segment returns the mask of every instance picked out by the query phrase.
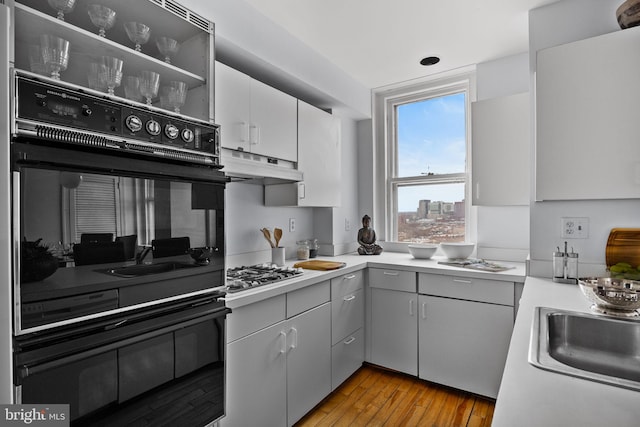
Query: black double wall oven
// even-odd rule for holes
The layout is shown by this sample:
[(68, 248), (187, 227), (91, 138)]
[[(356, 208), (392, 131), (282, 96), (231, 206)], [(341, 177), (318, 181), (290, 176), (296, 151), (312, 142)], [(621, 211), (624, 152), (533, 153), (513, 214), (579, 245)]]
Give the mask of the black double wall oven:
[(224, 415), (225, 318), (229, 311), (220, 299), (224, 285), (224, 193), (227, 180), (220, 170), (218, 126), (22, 72), (15, 72), (13, 86), (11, 159), (13, 226), (14, 387), (16, 404), (69, 404), (71, 425), (206, 425)]

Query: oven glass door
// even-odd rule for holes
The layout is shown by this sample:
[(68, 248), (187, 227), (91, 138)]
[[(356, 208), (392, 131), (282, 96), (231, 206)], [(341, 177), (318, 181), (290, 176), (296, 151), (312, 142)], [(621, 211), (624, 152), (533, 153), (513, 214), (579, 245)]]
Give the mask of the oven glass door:
[(52, 166), (41, 163), (14, 166), (13, 189), (14, 229), (15, 297), (20, 307), (14, 316), (17, 334), (53, 327), (120, 309), (204, 291), (224, 284), (224, 184), (160, 176), (149, 177), (134, 171), (130, 173)]
[(47, 335), (25, 336), (17, 340), (15, 359), (16, 373), (16, 394), (18, 403), (31, 404), (69, 404), (71, 426), (175, 425), (204, 425), (224, 415), (224, 397), (225, 317), (229, 310), (214, 300), (202, 300), (177, 310), (147, 315), (144, 311), (130, 317), (113, 317), (109, 321), (95, 322), (93, 327), (73, 328)]

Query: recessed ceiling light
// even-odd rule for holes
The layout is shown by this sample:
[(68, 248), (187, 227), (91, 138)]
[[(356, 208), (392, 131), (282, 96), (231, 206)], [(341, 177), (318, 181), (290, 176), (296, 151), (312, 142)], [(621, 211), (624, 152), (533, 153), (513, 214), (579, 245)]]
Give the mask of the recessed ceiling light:
[(440, 60), (440, 58), (439, 57), (431, 56), (430, 57), (426, 57), (421, 60), (420, 63), (421, 65), (425, 66), (429, 66), (437, 64)]

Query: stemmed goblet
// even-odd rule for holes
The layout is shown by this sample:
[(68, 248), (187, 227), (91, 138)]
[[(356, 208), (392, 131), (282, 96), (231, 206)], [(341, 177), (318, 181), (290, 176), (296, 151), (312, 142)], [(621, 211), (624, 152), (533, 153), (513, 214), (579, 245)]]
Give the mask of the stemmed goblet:
[(102, 73), (99, 79), (106, 85), (109, 95), (114, 95), (114, 88), (120, 86), (122, 78), (122, 72), (123, 60), (114, 57), (106, 56), (102, 56), (99, 61), (104, 67), (101, 69)]
[(48, 4), (57, 11), (57, 18), (64, 21), (64, 14), (72, 11), (75, 6), (76, 0), (48, 0)]
[(140, 80), (139, 85), (141, 95), (146, 98), (147, 105), (152, 105), (152, 99), (157, 95), (159, 86), (159, 80), (160, 76), (157, 72), (142, 70), (139, 75)]
[(58, 80), (60, 79), (60, 72), (67, 69), (69, 58), (69, 41), (50, 35), (44, 34), (40, 36), (40, 44), (43, 61), (46, 70), (50, 73), (52, 78)]
[(126, 22), (124, 25), (125, 30), (129, 38), (135, 45), (135, 50), (139, 52), (141, 51), (141, 45), (146, 43), (150, 36), (150, 28), (146, 25), (142, 23), (134, 22)]
[(48, 75), (47, 70), (43, 61), (42, 48), (38, 45), (29, 45), (28, 48), (29, 61), (30, 71), (37, 74), (44, 75)]
[(105, 65), (100, 62), (91, 62), (89, 65), (89, 71), (87, 76), (88, 80), (88, 84), (91, 89), (98, 90), (103, 92), (108, 89), (106, 83), (102, 77), (105, 73)]
[(170, 81), (167, 85), (162, 87), (161, 96), (161, 101), (164, 101), (166, 107), (171, 108), (177, 113), (180, 113), (180, 109), (184, 104), (186, 100), (187, 84), (183, 82), (177, 81)]
[(159, 51), (164, 57), (164, 62), (171, 64), (171, 56), (176, 54), (178, 51), (180, 46), (178, 42), (174, 39), (166, 37), (158, 37), (156, 40), (156, 44)]
[(124, 88), (125, 98), (134, 101), (138, 102), (142, 100), (142, 95), (140, 92), (140, 77), (134, 76), (125, 76), (124, 79), (124, 85), (123, 83)]
[(101, 37), (105, 37), (106, 33), (106, 30), (112, 28), (115, 22), (116, 12), (108, 7), (96, 4), (89, 4), (88, 7), (88, 14), (92, 23), (99, 28), (99, 33), (97, 34)]

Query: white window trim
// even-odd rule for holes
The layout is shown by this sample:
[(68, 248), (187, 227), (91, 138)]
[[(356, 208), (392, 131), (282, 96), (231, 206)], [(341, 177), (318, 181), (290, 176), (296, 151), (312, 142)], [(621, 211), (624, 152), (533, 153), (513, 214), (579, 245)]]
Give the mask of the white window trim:
[[(476, 100), (475, 77), (475, 67), (465, 67), (465, 68), (407, 83), (373, 90), (373, 126), (374, 148), (373, 181), (373, 207), (375, 226), (379, 240), (387, 242), (385, 248), (404, 250), (407, 244), (394, 241), (396, 232), (394, 223), (396, 207), (389, 178), (396, 167), (394, 144), (389, 143), (395, 139), (394, 119), (395, 107), (398, 105), (431, 97), (442, 96), (459, 92), (463, 89), (467, 91), (466, 104), (466, 147), (467, 147), (465, 172), (467, 184), (465, 190), (465, 235), (467, 241), (476, 241), (477, 209), (471, 205), (471, 103)], [(396, 178), (395, 182), (410, 183), (412, 178)], [(445, 175), (436, 176), (446, 181), (449, 177)]]

